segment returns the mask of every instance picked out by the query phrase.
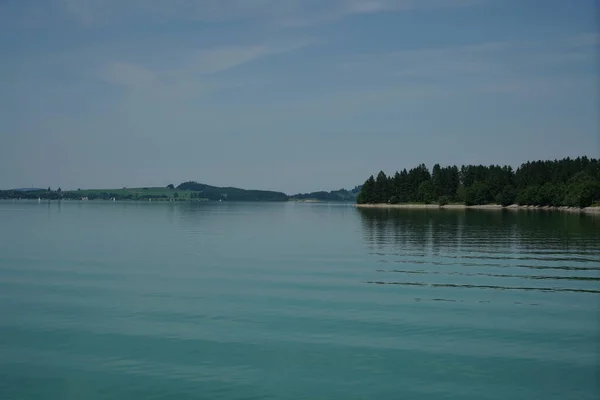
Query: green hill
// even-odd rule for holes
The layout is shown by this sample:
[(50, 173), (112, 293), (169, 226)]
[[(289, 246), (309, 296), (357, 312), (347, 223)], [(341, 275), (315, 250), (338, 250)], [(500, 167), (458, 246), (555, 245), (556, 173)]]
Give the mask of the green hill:
[(51, 200), (68, 199), (109, 200), (113, 199), (141, 201), (145, 200), (166, 201), (174, 200), (179, 201), (191, 200), (200, 201), (288, 201), (288, 196), (281, 192), (257, 190), (247, 190), (229, 187), (219, 187), (201, 184), (196, 182), (184, 182), (176, 188), (171, 185), (167, 187), (145, 187), (113, 189), (81, 189), (72, 191), (52, 190), (37, 190), (24, 192), (13, 190), (0, 191), (0, 198), (9, 199), (13, 198), (30, 199), (47, 199)]
[(348, 201), (352, 202), (356, 201), (357, 197), (361, 190), (361, 186), (356, 186), (354, 189), (350, 190), (343, 189), (331, 191), (320, 191), (308, 193), (302, 193), (290, 196), (290, 200), (303, 201), (320, 201), (327, 202)]
[(209, 200), (238, 201), (287, 201), (288, 197), (285, 193), (272, 191), (258, 190), (248, 190), (230, 187), (217, 187), (192, 181), (188, 181), (177, 186), (177, 190), (187, 191), (191, 192), (192, 198), (204, 198)]

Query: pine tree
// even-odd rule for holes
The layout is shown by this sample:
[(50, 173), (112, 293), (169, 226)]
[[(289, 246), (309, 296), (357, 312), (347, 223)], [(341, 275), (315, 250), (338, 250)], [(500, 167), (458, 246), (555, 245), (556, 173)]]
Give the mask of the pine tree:
[(366, 203), (399, 203), (415, 201), (422, 202), (440, 201), (442, 197), (444, 204), (450, 200), (464, 202), (468, 204), (486, 204), (494, 201), (505, 206), (516, 202), (521, 205), (564, 206), (585, 207), (600, 201), (600, 160), (586, 157), (579, 157), (575, 159), (568, 158), (550, 161), (535, 161), (523, 163), (515, 172), (510, 166), (487, 165), (463, 165), (460, 169), (456, 166), (442, 167), (438, 164), (434, 165), (431, 175), (425, 165), (421, 164), (414, 168), (395, 173), (393, 177), (386, 177), (382, 170), (375, 180), (372, 175), (361, 191), (358, 201)]
[(376, 179), (375, 184), (375, 203), (388, 203), (391, 196), (388, 194), (390, 193), (389, 186), (389, 182), (386, 175), (383, 171), (380, 171)]
[(360, 192), (357, 197), (357, 204), (369, 204), (374, 203), (375, 187), (375, 180), (372, 174), (363, 185)]

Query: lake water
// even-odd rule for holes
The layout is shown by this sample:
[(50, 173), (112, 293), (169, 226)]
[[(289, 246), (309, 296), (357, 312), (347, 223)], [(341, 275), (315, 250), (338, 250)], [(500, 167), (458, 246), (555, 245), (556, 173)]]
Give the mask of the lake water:
[(600, 217), (540, 212), (421, 210), (359, 210), (349, 205), (318, 204), (148, 203), (0, 201), (0, 399), (463, 399), (598, 399), (600, 374)]

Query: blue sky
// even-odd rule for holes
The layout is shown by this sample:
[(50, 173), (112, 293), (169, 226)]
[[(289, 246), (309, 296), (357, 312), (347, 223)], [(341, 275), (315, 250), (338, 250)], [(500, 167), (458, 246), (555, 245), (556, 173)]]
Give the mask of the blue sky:
[(519, 165), (522, 161), (583, 155), (600, 157), (600, 101), (598, 11), (593, 0), (124, 0), (3, 0), (0, 4), (0, 188), (31, 186), (72, 188), (164, 185), (189, 180), (218, 185), (281, 190), (290, 193), (353, 187), (381, 169), (388, 172), (417, 165), (483, 163)]

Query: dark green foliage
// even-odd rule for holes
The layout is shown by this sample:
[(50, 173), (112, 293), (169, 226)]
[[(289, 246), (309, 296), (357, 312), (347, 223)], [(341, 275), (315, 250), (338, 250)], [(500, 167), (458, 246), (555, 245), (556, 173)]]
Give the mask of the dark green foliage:
[[(566, 205), (565, 199), (567, 194), (567, 185), (565, 184), (560, 183), (552, 185), (552, 190), (551, 201), (550, 206), (557, 207)], [(549, 183), (545, 185), (550, 185)]]
[(545, 183), (538, 188), (538, 205), (543, 206), (553, 206), (556, 202), (555, 195), (556, 197), (556, 190), (555, 186), (551, 183)]
[(376, 178), (375, 185), (375, 194), (376, 202), (381, 203), (388, 203), (391, 197), (391, 193), (389, 181), (386, 175), (383, 171), (380, 171)]
[(394, 177), (394, 189), (396, 193), (395, 195), (400, 203), (410, 201), (411, 195), (409, 181), (408, 177), (408, 173), (406, 169), (404, 169)]
[(175, 189), (174, 185), (173, 184), (169, 184), (168, 186), (167, 184), (167, 189), (171, 189), (171, 190)]
[(455, 198), (459, 182), (459, 172), (456, 166), (442, 168), (438, 163), (433, 167), (431, 178), (434, 186), (435, 196), (437, 199), (441, 196), (445, 196), (450, 199)]
[(389, 183), (391, 190), (391, 194), (392, 196), (389, 203), (396, 204), (401, 201), (400, 200), (402, 191), (401, 188), (403, 180), (403, 178), (401, 174), (397, 171), (396, 171), (393, 177), (390, 177), (390, 183)]
[(531, 185), (524, 188), (518, 193), (517, 198), (517, 203), (520, 205), (539, 205), (540, 201), (539, 200), (539, 187), (535, 185)]
[(595, 179), (585, 172), (581, 172), (570, 179), (567, 189), (567, 194), (565, 197), (565, 203), (570, 206), (575, 207), (587, 207), (592, 205), (596, 200), (600, 199), (600, 183), (598, 179)]
[(584, 172), (588, 176), (597, 181), (600, 181), (600, 160), (594, 159), (590, 159), (584, 156), (575, 159), (567, 158), (561, 160), (545, 161), (537, 161), (524, 163), (515, 173), (515, 184), (518, 189), (534, 185), (540, 186), (546, 183), (557, 184), (559, 183), (566, 184), (579, 173)]
[(325, 202), (354, 201), (357, 199), (357, 196), (360, 192), (360, 187), (354, 187), (356, 188), (350, 191), (343, 189), (331, 191), (330, 192), (324, 191), (320, 191), (308, 193), (302, 193), (291, 196), (290, 197), (291, 200), (316, 200)]
[(456, 192), (455, 201), (460, 203), (464, 203), (466, 198), (466, 190), (464, 186), (465, 185), (459, 185)]
[(362, 186), (361, 191), (357, 197), (357, 204), (369, 204), (376, 203), (378, 199), (376, 199), (375, 190), (375, 185), (376, 187), (374, 176), (373, 178), (372, 174)]
[(427, 180), (420, 183), (417, 193), (417, 197), (416, 200), (423, 203), (428, 204), (434, 202), (436, 198), (434, 185), (431, 180)]
[(450, 198), (447, 196), (444, 195), (440, 197), (439, 196), (438, 203), (440, 206), (444, 206), (450, 203)]
[(216, 187), (192, 181), (188, 181), (177, 186), (177, 189), (182, 190), (189, 190), (201, 193), (201, 197), (210, 200), (220, 200), (225, 199), (229, 201), (287, 201), (289, 197), (285, 194), (280, 192), (259, 190), (247, 190), (229, 187)]
[(433, 168), (431, 173), (431, 177), (434, 188), (434, 190), (436, 197), (441, 196), (442, 196), (443, 192), (443, 180), (441, 167), (439, 164), (435, 164)]
[(521, 205), (585, 207), (600, 201), (600, 160), (581, 157), (575, 159), (567, 158), (562, 160), (526, 162), (515, 171), (509, 166), (463, 165), (460, 169), (455, 166), (442, 167), (438, 164), (434, 165), (431, 175), (424, 163), (408, 171), (405, 169), (386, 179), (385, 173), (379, 172), (372, 191), (367, 188), (368, 195), (364, 194), (359, 200), (368, 203), (405, 203), (412, 202), (431, 203), (463, 202), (468, 205), (488, 204), (494, 202), (506, 206), (516, 202)]
[(360, 192), (357, 197), (357, 203), (362, 204), (389, 203), (398, 202), (398, 198), (395, 194), (394, 183), (393, 179), (389, 179), (383, 172), (380, 172), (376, 179), (371, 175), (363, 185)]
[(178, 198), (179, 196), (180, 195), (176, 192), (173, 193), (173, 198)]
[(465, 195), (465, 205), (480, 205), (487, 204), (492, 201), (493, 198), (492, 193), (488, 184), (479, 181), (475, 181), (472, 185), (466, 188)]
[(419, 198), (419, 188), (422, 183), (431, 179), (431, 176), (425, 164), (420, 164), (420, 165), (412, 169), (408, 172), (406, 188), (409, 190), (404, 194), (408, 201), (412, 201), (416, 202), (420, 201)]
[(202, 191), (202, 190), (208, 186), (208, 185), (197, 183), (199, 182), (191, 181), (186, 181), (188, 182), (184, 182), (177, 186), (177, 189), (182, 190)]
[(495, 199), (496, 203), (501, 205), (504, 206), (508, 206), (514, 204), (517, 196), (516, 191), (513, 186), (507, 185), (502, 189), (502, 190), (496, 197)]

